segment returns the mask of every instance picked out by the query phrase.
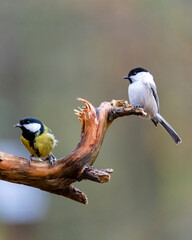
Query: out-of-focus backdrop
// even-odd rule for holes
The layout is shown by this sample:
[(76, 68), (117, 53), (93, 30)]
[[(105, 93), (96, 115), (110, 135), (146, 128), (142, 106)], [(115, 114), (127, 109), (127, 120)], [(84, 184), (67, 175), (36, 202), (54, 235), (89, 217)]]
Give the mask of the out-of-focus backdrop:
[[(121, 118), (115, 121), (108, 130), (102, 149), (95, 163), (95, 167), (108, 168), (113, 168), (114, 172), (110, 182), (103, 185), (88, 181), (75, 184), (88, 194), (89, 204), (85, 206), (63, 197), (49, 194), (49, 209), (42, 220), (33, 225), (33, 240), (45, 239), (114, 240), (119, 239), (142, 240), (169, 240), (192, 239), (192, 149), (191, 145), (192, 123), (191, 91), (192, 87), (192, 32), (191, 28), (192, 16), (192, 1), (159, 0), (155, 1), (147, 0), (109, 0), (105, 1), (71, 0), (62, 1), (38, 0), (23, 1), (19, 0), (1, 0), (0, 13), (0, 138), (4, 141), (14, 141), (18, 145), (21, 131), (12, 127), (23, 117), (30, 116), (38, 118), (51, 128), (59, 142), (54, 152), (57, 159), (69, 153), (76, 145), (79, 140), (80, 132), (80, 124), (72, 109), (82, 105), (75, 99), (79, 96), (90, 101), (94, 106), (98, 106), (103, 101), (110, 101), (114, 99), (127, 99), (127, 92), (128, 82), (122, 78), (130, 69), (139, 66), (149, 69), (154, 76), (159, 93), (161, 113), (165, 118), (177, 131), (183, 140), (182, 144), (177, 146), (163, 128), (154, 126), (151, 122), (134, 116)], [(0, 240), (7, 239), (6, 230), (10, 224), (1, 219)], [(22, 145), (24, 153), (28, 154)]]

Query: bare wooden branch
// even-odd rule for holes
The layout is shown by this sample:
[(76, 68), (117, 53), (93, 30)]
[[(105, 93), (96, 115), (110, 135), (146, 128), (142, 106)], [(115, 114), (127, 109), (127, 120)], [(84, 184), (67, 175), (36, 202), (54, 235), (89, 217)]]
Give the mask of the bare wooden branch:
[(96, 169), (90, 166), (85, 168), (82, 174), (78, 180), (81, 181), (82, 179), (86, 179), (100, 183), (104, 183), (109, 181), (110, 179), (110, 174), (113, 173), (113, 169)]
[(110, 174), (114, 171), (111, 169), (96, 169), (91, 167), (95, 161), (99, 153), (107, 130), (115, 118), (132, 115), (145, 116), (145, 114), (142, 109), (133, 107), (127, 104), (127, 102), (123, 100), (114, 100), (111, 102), (104, 102), (97, 108), (93, 107), (92, 104), (85, 100), (79, 98), (78, 100), (82, 101), (85, 105), (82, 109), (74, 111), (77, 114), (82, 126), (81, 136), (80, 141), (75, 149), (65, 157), (58, 160), (52, 165), (47, 161), (39, 162), (33, 161), (29, 164), (28, 160), (23, 158), (0, 152), (0, 179), (11, 182), (32, 186), (51, 193), (62, 195), (69, 198), (84, 204), (88, 202), (87, 198), (83, 192), (72, 185), (75, 181), (80, 181), (85, 179), (102, 183), (108, 182), (110, 179)]

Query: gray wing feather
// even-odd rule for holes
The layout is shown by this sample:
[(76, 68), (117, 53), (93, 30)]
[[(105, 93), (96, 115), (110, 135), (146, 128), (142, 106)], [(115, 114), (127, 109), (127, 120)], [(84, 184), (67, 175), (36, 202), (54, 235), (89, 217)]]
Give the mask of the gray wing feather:
[(159, 113), (159, 100), (157, 92), (156, 86), (152, 84), (148, 84), (150, 85), (150, 90), (151, 88), (152, 93), (157, 104), (158, 110)]

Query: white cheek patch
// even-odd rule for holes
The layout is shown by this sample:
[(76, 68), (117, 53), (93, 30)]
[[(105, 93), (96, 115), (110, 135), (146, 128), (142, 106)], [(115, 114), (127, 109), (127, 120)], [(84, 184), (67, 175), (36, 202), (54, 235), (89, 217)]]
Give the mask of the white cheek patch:
[(22, 125), (28, 130), (31, 132), (35, 133), (36, 132), (40, 130), (41, 126), (39, 123), (31, 123), (27, 124)]
[(154, 84), (154, 82), (152, 74), (148, 72), (139, 72), (141, 73), (137, 73), (137, 76), (136, 74), (135, 79), (139, 80), (140, 81), (141, 80), (145, 82), (146, 81), (149, 83)]

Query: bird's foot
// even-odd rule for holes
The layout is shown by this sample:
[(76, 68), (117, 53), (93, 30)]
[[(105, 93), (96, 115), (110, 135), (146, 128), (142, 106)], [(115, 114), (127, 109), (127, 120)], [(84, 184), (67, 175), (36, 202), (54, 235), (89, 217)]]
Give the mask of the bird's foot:
[(51, 155), (49, 157), (49, 161), (51, 164), (52, 166), (55, 160), (56, 161), (57, 160), (55, 156), (51, 153)]
[(144, 108), (144, 105), (138, 104), (133, 105), (134, 108)]

